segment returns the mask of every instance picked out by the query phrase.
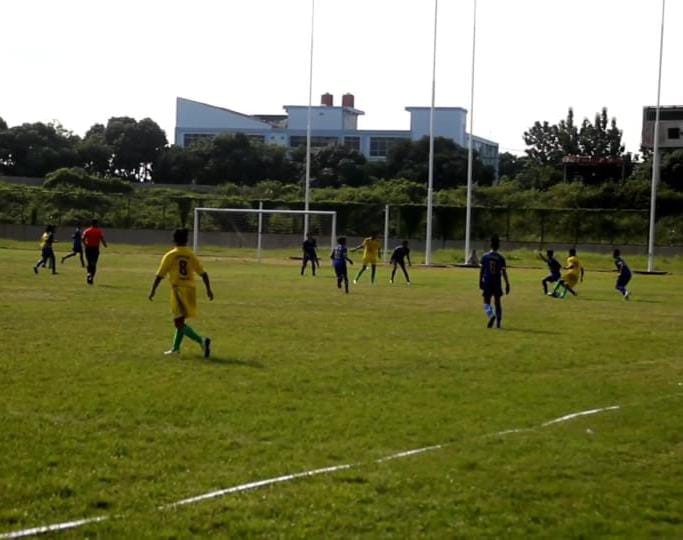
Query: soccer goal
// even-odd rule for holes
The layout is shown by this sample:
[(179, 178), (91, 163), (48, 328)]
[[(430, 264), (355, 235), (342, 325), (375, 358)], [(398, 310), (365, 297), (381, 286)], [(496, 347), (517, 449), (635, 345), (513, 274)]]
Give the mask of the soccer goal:
[(262, 203), (258, 209), (244, 208), (218, 208), (200, 207), (194, 209), (193, 246), (196, 253), (200, 250), (200, 243), (232, 248), (254, 248), (257, 260), (261, 260), (263, 249), (300, 249), (305, 227), (305, 216), (309, 216), (309, 230), (318, 240), (320, 245), (324, 245), (328, 239), (332, 250), (336, 243), (337, 211), (270, 209), (264, 209)]

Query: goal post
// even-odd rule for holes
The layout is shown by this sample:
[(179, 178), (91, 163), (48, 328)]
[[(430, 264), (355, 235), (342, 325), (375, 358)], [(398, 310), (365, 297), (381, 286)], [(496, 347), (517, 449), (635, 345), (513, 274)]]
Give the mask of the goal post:
[(264, 226), (264, 216), (282, 215), (285, 216), (300, 216), (305, 217), (316, 216), (325, 217), (331, 220), (330, 229), (330, 248), (334, 249), (336, 239), (337, 211), (301, 210), (277, 209), (264, 209), (261, 203), (258, 209), (248, 208), (226, 208), (198, 207), (194, 209), (193, 238), (193, 248), (195, 252), (199, 252), (200, 244), (201, 214), (219, 214), (251, 216), (252, 219), (256, 218), (256, 257), (260, 261), (263, 248)]

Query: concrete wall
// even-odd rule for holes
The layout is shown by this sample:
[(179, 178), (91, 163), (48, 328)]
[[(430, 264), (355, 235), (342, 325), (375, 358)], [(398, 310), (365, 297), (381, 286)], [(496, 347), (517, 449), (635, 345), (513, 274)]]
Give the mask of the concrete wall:
[[(105, 228), (106, 241), (113, 245), (118, 244), (147, 245), (171, 245), (173, 231), (114, 229)], [(255, 254), (257, 245), (257, 235), (253, 233), (242, 234), (215, 232), (200, 233), (199, 242), (201, 246), (232, 248), (253, 248)], [(44, 230), (44, 226), (0, 224), (0, 238), (35, 242), (37, 250), (40, 237)], [(293, 249), (292, 255), (299, 255), (302, 239), (301, 235), (287, 235), (265, 234), (262, 239), (262, 249)], [(434, 240), (432, 246), (434, 251), (444, 248), (456, 251), (457, 255), (452, 262), (461, 262), (465, 242), (442, 242)], [(72, 228), (64, 226), (57, 229), (56, 238), (65, 244), (55, 246), (58, 252), (67, 251), (70, 246)], [(607, 244), (581, 244), (576, 246), (579, 251), (609, 254), (614, 246)], [(510, 242), (502, 241), (502, 252), (518, 249), (537, 249), (541, 246), (536, 242)], [(647, 255), (647, 245), (619, 245), (623, 255)], [(657, 247), (656, 256), (683, 255), (683, 246)], [(330, 236), (318, 236), (317, 240), (321, 257), (327, 257), (330, 244)], [(551, 247), (561, 259), (573, 244), (553, 244), (544, 246), (543, 249)], [(472, 246), (480, 257), (488, 248), (488, 242), (473, 242)], [(410, 248), (417, 251), (424, 251), (424, 240), (410, 240)], [(347, 245), (351, 248), (361, 243), (362, 237), (347, 237)], [(400, 243), (401, 238), (391, 238), (388, 244), (390, 251)]]

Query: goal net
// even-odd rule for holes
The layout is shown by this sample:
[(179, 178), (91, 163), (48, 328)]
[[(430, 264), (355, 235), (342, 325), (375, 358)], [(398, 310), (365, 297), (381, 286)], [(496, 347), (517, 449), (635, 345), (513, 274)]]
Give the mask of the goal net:
[(335, 248), (337, 216), (335, 211), (295, 210), (284, 209), (218, 208), (194, 208), (193, 247), (196, 253), (203, 246), (211, 245), (216, 247), (252, 250), (259, 261), (265, 250), (300, 250), (306, 229), (306, 221), (308, 221), (308, 230), (316, 239), (319, 247), (323, 248), (328, 245)]

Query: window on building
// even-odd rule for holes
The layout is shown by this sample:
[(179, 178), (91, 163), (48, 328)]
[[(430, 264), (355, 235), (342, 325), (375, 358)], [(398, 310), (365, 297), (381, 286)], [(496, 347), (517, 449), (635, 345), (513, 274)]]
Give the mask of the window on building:
[(680, 139), (681, 137), (681, 131), (680, 127), (673, 127), (668, 129), (667, 135), (668, 139)]
[(263, 135), (255, 135), (251, 134), (253, 135), (247, 135), (250, 141), (256, 143), (261, 143), (261, 144), (265, 143), (265, 136)]
[(199, 142), (212, 139), (216, 136), (214, 134), (196, 133), (192, 133), (188, 134), (184, 134), (183, 143), (184, 147), (188, 147)]
[(350, 149), (355, 151), (360, 152), (360, 137), (352, 136), (347, 136), (345, 137), (344, 138), (344, 146), (345, 146)]
[(370, 157), (386, 157), (389, 149), (395, 144), (401, 141), (401, 138), (393, 137), (372, 137), (370, 140)]
[[(311, 136), (311, 148), (317, 148), (334, 145), (339, 143), (339, 137)], [(306, 136), (290, 136), (290, 147), (306, 146)]]

